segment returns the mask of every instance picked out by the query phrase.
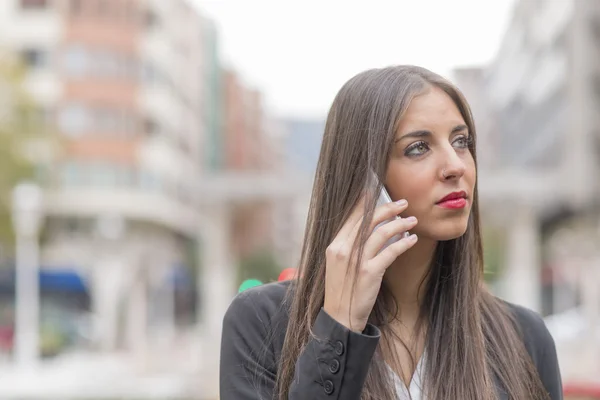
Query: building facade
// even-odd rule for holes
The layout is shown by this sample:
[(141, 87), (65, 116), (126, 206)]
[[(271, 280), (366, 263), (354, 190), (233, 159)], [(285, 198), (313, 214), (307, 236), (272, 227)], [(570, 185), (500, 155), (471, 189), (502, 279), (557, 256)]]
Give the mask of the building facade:
[(473, 104), (476, 121), (479, 113), (480, 153), (480, 192), (487, 215), (484, 220), (504, 227), (505, 250), (503, 280), (499, 293), (508, 299), (535, 309), (545, 315), (555, 314), (548, 320), (558, 346), (565, 379), (583, 379), (600, 374), (598, 339), (600, 327), (600, 300), (592, 286), (598, 288), (600, 255), (596, 244), (600, 238), (600, 149), (599, 143), (600, 117), (600, 3), (585, 0), (535, 1), (520, 0), (515, 3), (512, 17), (497, 55), (491, 64), (482, 68), (456, 70), (455, 78)]
[[(219, 165), (218, 157), (210, 157), (206, 149), (218, 141), (220, 108), (216, 36), (213, 26), (185, 1), (127, 0), (98, 1), (92, 0), (13, 0), (0, 3), (0, 45), (20, 55), (28, 70), (26, 85), (47, 123), (56, 129), (62, 145), (60, 154), (50, 163), (40, 166), (40, 179), (46, 194), (46, 221), (43, 236), (42, 269), (50, 274), (79, 276), (91, 297), (91, 315), (97, 316), (93, 342), (102, 348), (111, 349), (130, 346), (133, 333), (118, 329), (116, 310), (132, 302), (135, 297), (129, 289), (141, 282), (148, 297), (156, 300), (148, 305), (148, 318), (140, 324), (172, 329), (181, 313), (178, 309), (175, 285), (194, 286), (193, 277), (197, 262), (194, 252), (199, 221), (195, 184), (204, 171)], [(128, 315), (145, 306), (131, 303)], [(187, 314), (194, 313), (194, 302), (186, 302)], [(191, 321), (188, 314), (181, 319)]]

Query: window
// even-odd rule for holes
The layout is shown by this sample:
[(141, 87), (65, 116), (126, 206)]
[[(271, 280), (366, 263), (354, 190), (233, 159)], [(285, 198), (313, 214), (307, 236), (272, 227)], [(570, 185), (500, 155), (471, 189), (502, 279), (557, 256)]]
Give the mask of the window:
[(116, 186), (117, 180), (117, 170), (113, 165), (99, 162), (93, 163), (89, 166), (90, 179), (90, 183), (95, 186), (112, 187)]
[(123, 77), (126, 73), (127, 64), (122, 55), (106, 50), (98, 50), (94, 52), (94, 75), (101, 77), (112, 78)]
[(88, 186), (111, 187), (130, 187), (133, 183), (133, 172), (130, 166), (119, 165), (100, 161), (93, 161), (89, 162), (72, 160), (65, 162), (61, 165), (61, 182), (64, 187), (83, 187)]
[(58, 122), (60, 128), (67, 136), (77, 136), (89, 129), (90, 121), (90, 117), (88, 109), (84, 106), (80, 104), (73, 103), (65, 106), (61, 111), (59, 115)]
[(61, 176), (62, 184), (66, 187), (72, 187), (80, 185), (83, 177), (81, 167), (78, 163), (74, 162), (65, 162), (62, 166)]
[(116, 169), (116, 175), (117, 185), (121, 187), (128, 187), (132, 186), (134, 178), (133, 173), (130, 167), (126, 166), (118, 166), (120, 167), (115, 167)]
[(108, 53), (106, 61), (106, 75), (110, 77), (117, 77), (121, 75), (122, 65), (121, 59), (119, 55), (112, 53)]
[(66, 48), (63, 54), (63, 67), (67, 76), (77, 78), (87, 76), (102, 77), (114, 79), (137, 80), (138, 67), (137, 60), (132, 55), (119, 53), (104, 49), (99, 49), (87, 48), (81, 45), (73, 44)]
[(25, 10), (44, 9), (48, 7), (49, 0), (20, 0), (20, 7)]
[(113, 110), (108, 108), (99, 108), (94, 111), (94, 128), (103, 132), (113, 133), (119, 129), (119, 125), (118, 121), (117, 116)]
[(162, 191), (162, 185), (160, 179), (156, 175), (151, 172), (147, 171), (141, 171), (139, 177), (139, 184), (141, 189), (148, 192), (156, 193)]
[(34, 48), (29, 48), (31, 49), (26, 49), (22, 51), (22, 57), (24, 62), (28, 67), (33, 68), (41, 68), (47, 66), (48, 62), (48, 56), (47, 52), (40, 49)]
[(67, 76), (72, 77), (83, 77), (87, 75), (89, 63), (89, 56), (87, 51), (82, 46), (76, 45), (72, 45), (65, 50), (64, 57), (64, 69)]
[(101, 77), (104, 77), (112, 75), (111, 71), (114, 64), (114, 59), (112, 54), (104, 50), (94, 51), (94, 75)]
[(137, 122), (134, 116), (127, 110), (121, 110), (113, 108), (102, 107), (94, 110), (93, 115), (94, 115), (93, 120), (94, 129), (109, 135), (116, 135), (126, 137), (131, 136), (135, 133), (137, 128), (136, 126)]
[(144, 63), (142, 66), (141, 76), (142, 74), (142, 80), (147, 83), (152, 83), (156, 81), (157, 74), (155, 69), (153, 65), (149, 63)]
[(139, 72), (138, 60), (133, 57), (128, 57), (125, 62), (125, 73), (124, 77), (127, 79), (136, 81), (139, 79), (138, 70)]

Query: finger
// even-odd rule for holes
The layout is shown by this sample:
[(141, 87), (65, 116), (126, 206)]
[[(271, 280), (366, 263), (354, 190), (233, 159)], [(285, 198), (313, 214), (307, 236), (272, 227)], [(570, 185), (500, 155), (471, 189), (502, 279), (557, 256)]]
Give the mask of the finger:
[(370, 229), (372, 231), (379, 225), (385, 221), (392, 219), (394, 219), (408, 207), (408, 204), (406, 200), (398, 200), (400, 201), (385, 204), (376, 208), (371, 222)]
[[(369, 229), (371, 233), (377, 225), (387, 220), (393, 219), (407, 208), (408, 203), (404, 200), (401, 200), (385, 204), (376, 208)], [(346, 239), (346, 242), (353, 246), (363, 221), (364, 217), (356, 222), (351, 232)]]
[(384, 223), (375, 229), (367, 241), (365, 248), (365, 256), (370, 259), (376, 256), (381, 250), (385, 243), (386, 243), (393, 237), (401, 234), (413, 228), (417, 225), (418, 220), (414, 217), (410, 217), (408, 218), (399, 218), (389, 222)]
[(387, 247), (372, 259), (368, 262), (368, 267), (373, 269), (380, 273), (384, 273), (387, 268), (396, 260), (396, 258), (405, 252), (416, 244), (418, 240), (417, 235), (413, 234), (405, 238), (403, 238)]

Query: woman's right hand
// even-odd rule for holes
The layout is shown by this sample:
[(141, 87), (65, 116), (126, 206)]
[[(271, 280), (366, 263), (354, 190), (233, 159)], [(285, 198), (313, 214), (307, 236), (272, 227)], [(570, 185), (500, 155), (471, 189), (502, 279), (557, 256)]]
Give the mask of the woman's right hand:
[[(414, 234), (396, 241), (381, 251), (385, 243), (394, 236), (411, 229), (418, 223), (415, 217), (399, 218), (384, 224), (376, 229), (377, 225), (398, 215), (406, 209), (408, 204), (403, 200), (376, 207), (370, 229), (371, 233), (365, 244), (364, 253), (358, 265), (358, 270), (354, 271), (355, 260), (351, 259), (353, 247), (363, 219), (364, 205), (363, 200), (358, 204), (333, 241), (326, 250), (326, 275), (324, 309), (330, 316), (351, 330), (361, 332), (365, 329), (368, 319), (377, 298), (386, 269), (390, 266), (397, 257), (409, 249), (417, 242), (417, 238)], [(352, 286), (355, 275), (357, 273), (357, 281), (353, 291)]]

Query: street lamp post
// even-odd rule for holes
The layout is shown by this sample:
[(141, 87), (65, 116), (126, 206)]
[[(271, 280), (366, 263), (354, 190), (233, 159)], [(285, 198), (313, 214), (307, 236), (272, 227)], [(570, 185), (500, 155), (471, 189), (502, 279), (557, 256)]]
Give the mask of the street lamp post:
[(14, 357), (15, 363), (21, 368), (35, 368), (39, 357), (39, 245), (38, 238), (43, 216), (42, 191), (38, 186), (32, 183), (20, 183), (12, 190), (12, 215), (16, 241), (16, 268), (15, 312), (16, 310)]

